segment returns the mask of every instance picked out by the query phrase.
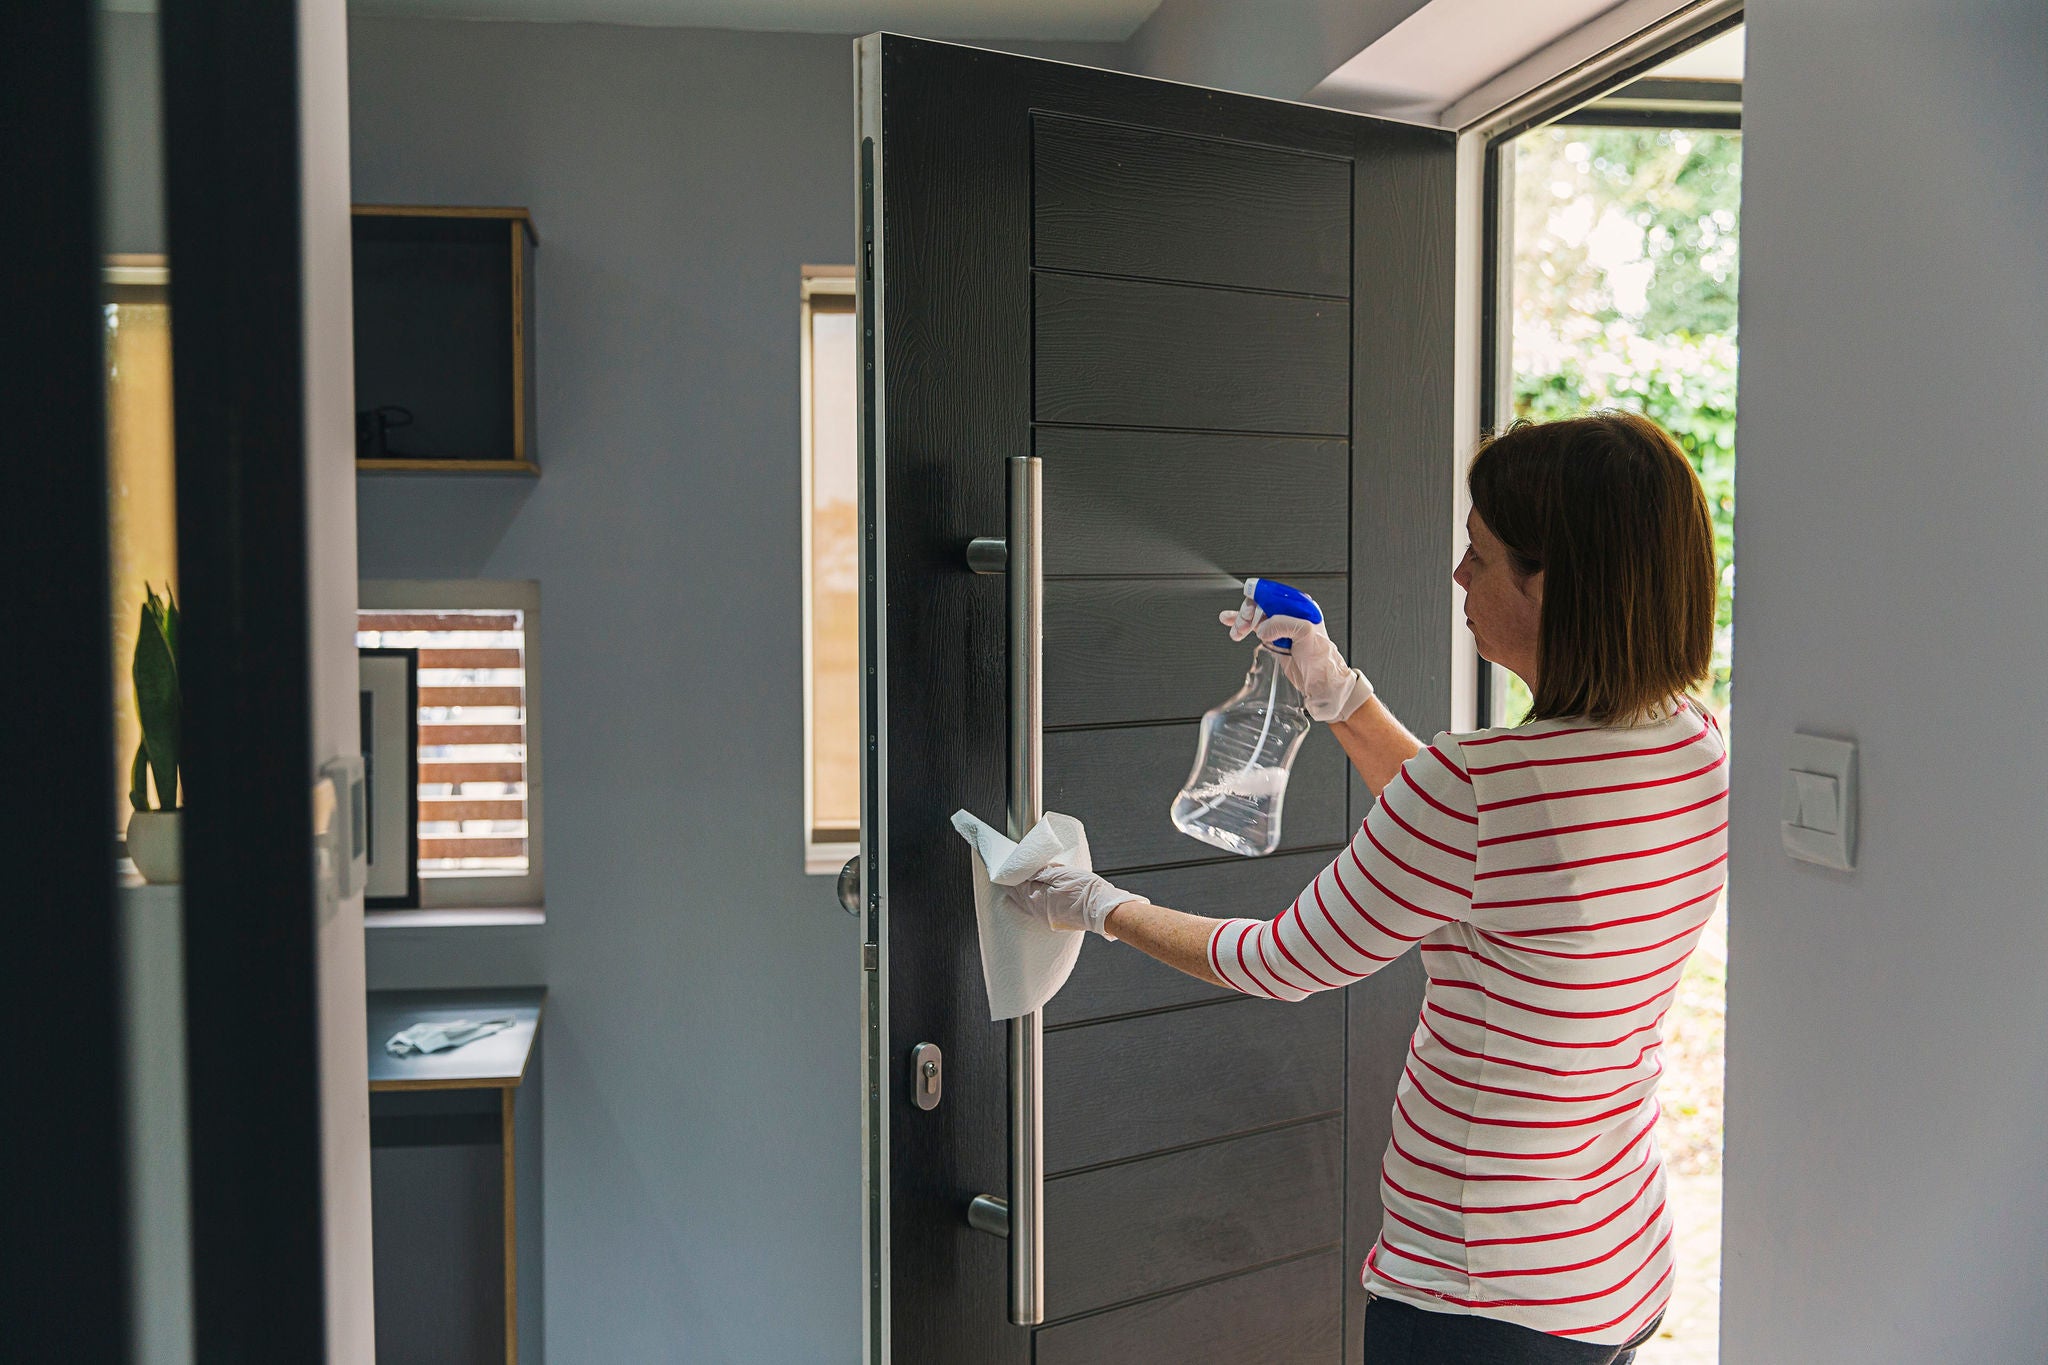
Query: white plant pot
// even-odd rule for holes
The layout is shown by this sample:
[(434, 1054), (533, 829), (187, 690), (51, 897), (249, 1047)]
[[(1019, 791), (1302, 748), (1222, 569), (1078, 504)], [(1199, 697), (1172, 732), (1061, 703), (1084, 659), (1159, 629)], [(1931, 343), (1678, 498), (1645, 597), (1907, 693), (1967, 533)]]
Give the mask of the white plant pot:
[(182, 847), (181, 810), (131, 812), (126, 835), (127, 852), (144, 880), (153, 884), (176, 884), (182, 880)]

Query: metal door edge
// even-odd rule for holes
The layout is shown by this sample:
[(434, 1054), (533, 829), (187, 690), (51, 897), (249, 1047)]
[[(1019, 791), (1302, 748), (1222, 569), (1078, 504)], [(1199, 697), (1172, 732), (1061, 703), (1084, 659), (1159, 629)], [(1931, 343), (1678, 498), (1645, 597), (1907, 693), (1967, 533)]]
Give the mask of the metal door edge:
[(861, 977), (863, 1193), (863, 1365), (887, 1365), (892, 1355), (891, 1323), (888, 1018), (889, 950), (886, 888), (888, 884), (887, 793), (888, 774), (886, 618), (886, 406), (881, 367), (883, 351), (883, 225), (879, 213), (883, 186), (881, 68), (882, 34), (871, 34), (855, 42), (857, 223), (856, 314), (863, 367), (859, 523), (862, 529), (860, 620), (861, 655), (865, 663), (860, 708), (866, 752), (861, 771), (861, 863), (864, 918)]

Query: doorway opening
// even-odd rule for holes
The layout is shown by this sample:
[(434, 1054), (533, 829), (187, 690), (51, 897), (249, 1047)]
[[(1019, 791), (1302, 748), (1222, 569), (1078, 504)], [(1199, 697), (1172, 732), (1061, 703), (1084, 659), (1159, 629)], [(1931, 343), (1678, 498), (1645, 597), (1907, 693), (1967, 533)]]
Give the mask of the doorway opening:
[[(1640, 412), (1674, 434), (1702, 479), (1713, 518), (1720, 577), (1712, 677), (1697, 699), (1714, 712), (1732, 743), (1730, 640), (1734, 595), (1733, 538), (1743, 29), (1737, 24), (1545, 123), (1500, 138), (1489, 159), (1495, 270), (1490, 427), (1520, 418), (1541, 421), (1608, 407)], [(1657, 1336), (1637, 1353), (1638, 1365), (1709, 1365), (1718, 1360), (1723, 1066), (1727, 961), (1727, 911), (1725, 895), (1689, 961), (1666, 1020), (1660, 1125), (1679, 1270), (1675, 1294)], [(1527, 713), (1531, 699), (1519, 679), (1483, 665), (1479, 693), (1487, 724), (1515, 724)]]

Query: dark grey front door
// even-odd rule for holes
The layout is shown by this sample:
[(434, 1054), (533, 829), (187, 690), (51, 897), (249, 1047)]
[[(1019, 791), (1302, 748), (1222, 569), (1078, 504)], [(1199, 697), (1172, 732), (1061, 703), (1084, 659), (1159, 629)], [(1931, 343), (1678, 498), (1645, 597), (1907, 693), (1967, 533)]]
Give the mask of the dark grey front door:
[[(1008, 623), (1004, 580), (968, 571), (967, 542), (1005, 534), (1008, 456), (1043, 458), (1045, 805), (1086, 821), (1098, 868), (1124, 887), (1194, 913), (1272, 915), (1348, 840), (1369, 799), (1326, 732), (1312, 733), (1296, 765), (1279, 853), (1236, 860), (1178, 834), (1166, 813), (1192, 758), (1199, 716), (1237, 687), (1250, 658), (1215, 625), (1244, 575), (1283, 577), (1317, 596), (1336, 635), (1400, 714), (1424, 732), (1449, 720), (1453, 138), (1440, 131), (930, 42), (881, 35), (860, 44), (867, 785), (865, 813), (869, 1359), (926, 1365), (1341, 1361), (1357, 1352), (1358, 1265), (1379, 1229), (1378, 1164), (1421, 977), (1410, 961), (1357, 988), (1290, 1006), (1237, 998), (1096, 940), (1044, 1016), (1045, 1320), (1035, 1329), (1011, 1325), (1006, 1241), (968, 1226), (969, 1200), (1008, 1191), (1006, 1027), (987, 1021), (965, 848), (946, 821), (961, 806), (1000, 821), (1006, 800)], [(945, 1054), (943, 1099), (930, 1110), (913, 1103), (912, 1049), (929, 1042)]]

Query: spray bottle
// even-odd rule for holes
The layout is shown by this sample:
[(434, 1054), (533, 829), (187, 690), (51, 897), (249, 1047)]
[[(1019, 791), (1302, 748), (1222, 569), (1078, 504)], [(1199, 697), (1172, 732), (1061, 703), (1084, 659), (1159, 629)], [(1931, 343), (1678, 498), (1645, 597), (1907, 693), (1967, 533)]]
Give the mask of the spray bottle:
[[(1311, 724), (1301, 695), (1282, 669), (1281, 656), (1288, 652), (1293, 641), (1283, 638), (1256, 645), (1252, 666), (1240, 691), (1204, 715), (1193, 770), (1171, 807), (1174, 826), (1191, 837), (1242, 856), (1255, 857), (1271, 853), (1280, 844), (1282, 807), (1292, 762)], [(1252, 578), (1244, 581), (1245, 609), (1255, 606), (1269, 616), (1289, 616), (1321, 624), (1324, 614), (1312, 598), (1293, 587), (1271, 580)]]

